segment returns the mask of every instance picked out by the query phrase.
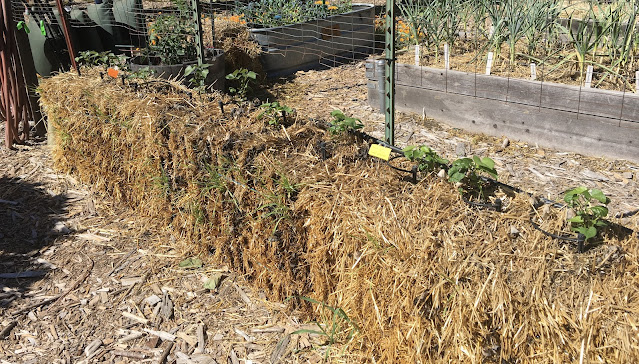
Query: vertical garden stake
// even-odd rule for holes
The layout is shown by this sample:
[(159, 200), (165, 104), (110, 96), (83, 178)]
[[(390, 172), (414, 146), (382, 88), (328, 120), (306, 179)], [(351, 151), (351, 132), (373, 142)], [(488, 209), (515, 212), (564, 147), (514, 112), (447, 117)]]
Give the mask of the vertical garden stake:
[(71, 36), (69, 24), (66, 10), (65, 10), (61, 0), (56, 0), (56, 2), (62, 25), (62, 29), (64, 33), (66, 43), (70, 59), (72, 67), (80, 74), (80, 70), (75, 60), (76, 54), (74, 46), (72, 37)]
[(395, 24), (395, 0), (386, 0), (385, 56), (385, 71), (385, 142), (390, 145), (394, 145), (395, 98), (395, 33), (396, 29)]
[(200, 66), (204, 63), (203, 40), (202, 28), (201, 17), (201, 8), (199, 0), (191, 0), (191, 8), (195, 25), (196, 34), (195, 37), (197, 57), (198, 64)]

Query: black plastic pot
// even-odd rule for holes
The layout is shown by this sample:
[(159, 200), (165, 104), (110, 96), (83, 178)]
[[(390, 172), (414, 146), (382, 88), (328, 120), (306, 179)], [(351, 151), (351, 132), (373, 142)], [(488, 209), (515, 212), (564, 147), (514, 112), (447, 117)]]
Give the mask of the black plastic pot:
[[(147, 68), (151, 70), (155, 76), (164, 79), (183, 79), (185, 70), (188, 66), (197, 64), (197, 60), (173, 65), (160, 64), (159, 57), (151, 57), (135, 56), (130, 61), (130, 69), (134, 72)], [(225, 77), (224, 54), (223, 50), (215, 49), (210, 51), (213, 55), (205, 60), (205, 63), (209, 64), (208, 68), (209, 72), (205, 81), (206, 86), (212, 86), (212, 89), (223, 91), (225, 86)]]

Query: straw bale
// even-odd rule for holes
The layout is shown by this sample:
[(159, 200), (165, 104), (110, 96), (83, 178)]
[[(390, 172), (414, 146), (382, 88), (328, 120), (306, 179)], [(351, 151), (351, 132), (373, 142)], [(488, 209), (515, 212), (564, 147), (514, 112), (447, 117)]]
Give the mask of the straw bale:
[(262, 52), (261, 46), (254, 41), (251, 37), (246, 24), (242, 24), (223, 17), (215, 19), (215, 25), (216, 47), (224, 50), (225, 54), (225, 62), (227, 73), (229, 73), (236, 69), (245, 68), (264, 76), (263, 69), (259, 59)]
[[(607, 232), (603, 243), (579, 255), (573, 246), (546, 237), (527, 221), (532, 217), (548, 231), (558, 233), (566, 230), (562, 209), (534, 210), (527, 195), (496, 191), (505, 202), (504, 213), (481, 210), (466, 205), (452, 185), (431, 175), (414, 185), (400, 180), (400, 176), (382, 162), (366, 157), (367, 145), (353, 137), (333, 139), (321, 126), (300, 116), (287, 128), (269, 126), (256, 119), (257, 111), (246, 105), (227, 105), (223, 116), (216, 102), (225, 96), (191, 98), (175, 86), (160, 90), (150, 86), (137, 91), (92, 75), (80, 77), (68, 72), (42, 82), (40, 99), (54, 129), (56, 143), (53, 150), (56, 166), (81, 178), (85, 182), (169, 226), (184, 251), (211, 252), (217, 260), (245, 275), (256, 287), (265, 289), (273, 299), (282, 299), (297, 295), (311, 297), (343, 310), (361, 329), (352, 342), (346, 339), (350, 323), (341, 320), (338, 341), (345, 349), (345, 361), (406, 362), (557, 362), (596, 361), (633, 362), (639, 359), (639, 339), (635, 333), (639, 320), (639, 282), (637, 276), (637, 238), (616, 227)], [(322, 141), (327, 143), (330, 157), (323, 161), (316, 147)], [(322, 309), (308, 304), (309, 311), (322, 318)], [(510, 235), (512, 226), (519, 230), (519, 236)]]

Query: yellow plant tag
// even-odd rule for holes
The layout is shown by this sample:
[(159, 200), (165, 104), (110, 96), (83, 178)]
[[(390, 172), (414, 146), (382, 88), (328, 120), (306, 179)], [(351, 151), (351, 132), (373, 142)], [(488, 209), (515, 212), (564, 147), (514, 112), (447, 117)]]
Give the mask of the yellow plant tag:
[(375, 157), (388, 161), (390, 157), (391, 149), (377, 144), (372, 144), (369, 150), (369, 155)]

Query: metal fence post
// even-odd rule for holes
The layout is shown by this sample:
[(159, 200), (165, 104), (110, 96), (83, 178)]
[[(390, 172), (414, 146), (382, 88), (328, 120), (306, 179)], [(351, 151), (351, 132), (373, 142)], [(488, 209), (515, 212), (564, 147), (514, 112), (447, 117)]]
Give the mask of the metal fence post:
[(202, 27), (201, 18), (201, 8), (199, 0), (191, 0), (191, 8), (195, 25), (196, 34), (195, 35), (196, 48), (198, 65), (202, 65), (204, 62), (203, 39)]
[(385, 122), (385, 141), (390, 145), (394, 145), (394, 132), (395, 110), (395, 34), (396, 30), (395, 23), (395, 0), (386, 0), (386, 9), (385, 48), (385, 58), (386, 62), (385, 67), (385, 98), (384, 102)]

